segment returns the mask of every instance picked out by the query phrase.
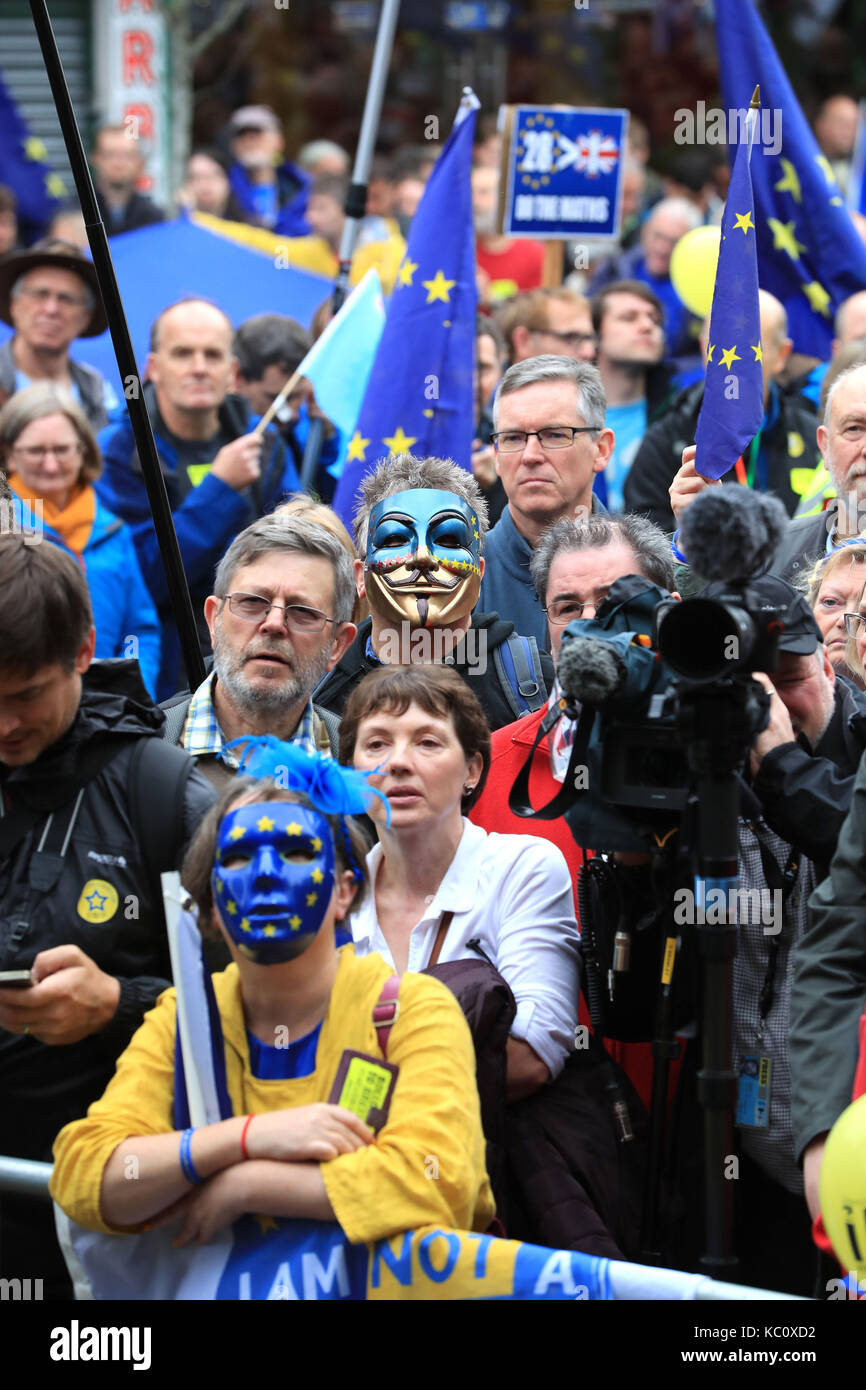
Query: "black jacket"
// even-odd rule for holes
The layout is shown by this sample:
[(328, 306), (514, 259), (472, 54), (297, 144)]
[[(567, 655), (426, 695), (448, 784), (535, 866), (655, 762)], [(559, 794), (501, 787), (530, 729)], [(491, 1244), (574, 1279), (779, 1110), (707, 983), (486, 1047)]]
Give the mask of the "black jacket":
[[(149, 1008), (172, 981), (158, 873), (179, 866), (185, 844), (216, 795), (211, 786), (194, 768), (188, 773), (179, 815), (164, 807), (174, 826), (155, 862), (148, 862), (147, 830), (156, 817), (153, 807), (132, 804), (142, 783), (130, 772), (141, 739), (159, 740), (161, 758), (177, 762), (178, 780), (187, 772), (188, 756), (161, 740), (162, 713), (151, 704), (133, 661), (94, 662), (86, 675), (79, 712), (68, 732), (30, 765), (0, 768), (0, 969), (29, 968), (38, 952), (62, 944), (75, 944), (103, 970), (121, 980), (118, 1013), (103, 1031), (68, 1046), (48, 1046), (29, 1036), (0, 1032), (0, 1153), (49, 1161), (54, 1136), (65, 1123), (83, 1115), (111, 1079), (117, 1059)], [(46, 857), (34, 854), (50, 813), (55, 817), (44, 848), (59, 851), (52, 839), (81, 788), (84, 792), (56, 883), (45, 892), (31, 887), (29, 877)]]
[[(683, 448), (694, 443), (704, 387), (702, 381), (681, 394), (672, 404), (670, 410), (648, 428), (625, 481), (624, 494), (626, 510), (647, 515), (668, 533), (676, 528), (667, 490), (681, 465)], [(780, 391), (778, 414), (766, 437), (769, 456), (768, 489), (780, 498), (791, 516), (801, 500), (790, 484), (791, 469), (818, 465), (819, 458), (815, 441), (816, 416), (801, 396)], [(722, 480), (727, 483), (738, 481), (732, 469)]]
[(795, 1150), (800, 1156), (812, 1139), (829, 1130), (850, 1103), (858, 1053), (858, 1023), (866, 1005), (866, 791), (866, 759), (857, 771), (849, 813), (843, 824), (829, 873), (810, 898), (811, 919), (799, 946), (791, 999), (791, 1032), (792, 1116)]
[(787, 531), (775, 555), (772, 572), (793, 583), (809, 571), (816, 561), (826, 553), (827, 539), (829, 533), (835, 530), (838, 505), (837, 499), (833, 498), (823, 512), (794, 519), (789, 523)]
[(120, 214), (116, 214), (110, 210), (102, 194), (97, 189), (96, 198), (108, 236), (112, 236), (160, 223), (165, 221), (165, 212), (145, 194), (134, 192)]
[[(454, 668), (466, 681), (481, 703), (492, 731), (514, 722), (515, 715), (500, 684), (492, 652), (514, 632), (514, 624), (495, 613), (481, 614), (475, 612), (472, 617), (472, 627), (479, 631), (478, 661), (474, 649), (461, 642), (455, 650)], [(372, 626), (371, 618), (361, 621), (353, 643), (333, 670), (327, 674), (314, 693), (315, 704), (340, 715), (351, 692), (369, 671), (377, 668), (379, 664), (367, 655), (367, 642)], [(553, 687), (554, 669), (550, 656), (542, 650), (540, 654), (542, 671), (548, 691)]]
[(781, 837), (813, 861), (818, 882), (826, 876), (851, 804), (856, 774), (866, 742), (866, 696), (837, 674), (834, 690), (835, 706), (828, 727), (812, 753), (806, 737), (772, 750), (762, 761), (752, 787), (761, 802), (766, 821)]

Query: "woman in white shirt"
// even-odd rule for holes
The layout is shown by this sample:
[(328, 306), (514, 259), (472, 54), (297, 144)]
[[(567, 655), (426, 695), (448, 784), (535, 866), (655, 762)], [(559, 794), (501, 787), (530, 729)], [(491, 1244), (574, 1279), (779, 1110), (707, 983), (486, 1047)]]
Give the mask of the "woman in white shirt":
[(357, 956), (379, 951), (399, 973), (423, 970), (433, 960), (444, 962), (475, 956), (468, 943), (475, 940), (509, 985), (518, 1006), (507, 1048), (507, 1098), (518, 1101), (558, 1074), (574, 1044), (579, 986), (578, 934), (569, 871), (560, 849), (535, 836), (487, 833), (464, 817), (479, 795), (491, 761), (489, 729), (480, 704), (465, 682), (448, 666), (426, 665), (413, 667), (384, 666), (368, 675), (354, 690), (343, 712), (340, 731), (340, 760), (363, 769), (381, 769), (378, 783), (390, 806), (390, 825), (379, 803), (373, 811), (379, 840), (366, 859), (372, 891), (350, 921)]

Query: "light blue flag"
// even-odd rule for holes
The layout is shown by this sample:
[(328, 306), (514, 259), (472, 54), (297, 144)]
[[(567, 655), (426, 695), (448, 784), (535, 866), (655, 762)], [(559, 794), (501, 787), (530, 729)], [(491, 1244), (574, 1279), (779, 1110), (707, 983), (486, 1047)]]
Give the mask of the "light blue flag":
[(318, 407), (340, 432), (342, 440), (341, 452), (327, 470), (335, 477), (339, 477), (343, 469), (350, 441), (354, 433), (385, 322), (385, 306), (378, 274), (370, 268), (312, 347), (298, 369), (298, 373), (308, 379), (313, 387)]

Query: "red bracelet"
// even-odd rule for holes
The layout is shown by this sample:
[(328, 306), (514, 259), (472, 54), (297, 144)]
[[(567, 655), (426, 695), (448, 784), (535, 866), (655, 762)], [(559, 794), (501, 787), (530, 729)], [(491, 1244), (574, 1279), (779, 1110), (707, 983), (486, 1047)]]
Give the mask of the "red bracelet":
[(254, 1116), (251, 1114), (248, 1115), (242, 1131), (240, 1142), (242, 1157), (245, 1160), (249, 1160), (249, 1156), (246, 1145), (246, 1138), (249, 1127)]

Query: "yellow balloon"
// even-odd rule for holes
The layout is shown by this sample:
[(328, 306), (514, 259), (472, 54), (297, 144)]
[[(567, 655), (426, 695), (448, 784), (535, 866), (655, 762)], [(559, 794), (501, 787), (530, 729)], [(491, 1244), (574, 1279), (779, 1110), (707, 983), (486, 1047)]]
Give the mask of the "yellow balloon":
[(839, 1117), (828, 1136), (821, 1168), (819, 1187), (822, 1217), (826, 1231), (838, 1259), (846, 1269), (856, 1273), (858, 1279), (866, 1278), (866, 1094), (852, 1103)]
[(708, 317), (711, 307), (721, 236), (720, 228), (713, 226), (704, 226), (689, 231), (677, 242), (672, 254), (670, 264), (670, 278), (676, 293), (689, 310), (703, 318)]

